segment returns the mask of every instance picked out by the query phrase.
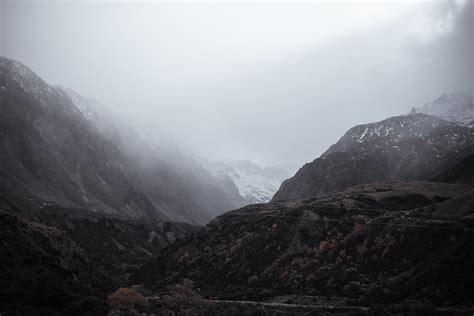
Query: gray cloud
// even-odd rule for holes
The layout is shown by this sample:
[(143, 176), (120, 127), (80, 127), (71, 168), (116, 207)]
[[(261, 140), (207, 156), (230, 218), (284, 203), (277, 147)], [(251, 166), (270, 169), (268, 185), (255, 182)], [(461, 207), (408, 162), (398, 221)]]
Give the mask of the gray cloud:
[(1, 19), (2, 35), (1, 54), (20, 60), (50, 82), (69, 86), (84, 95), (95, 97), (129, 123), (161, 138), (166, 138), (211, 160), (230, 158), (252, 160), (265, 164), (303, 163), (314, 159), (351, 126), (406, 112), (413, 106), (419, 106), (448, 91), (472, 92), (473, 72), (472, 1), (460, 1), (361, 3), (222, 3), (172, 3), (164, 2), (122, 3), (92, 2), (78, 3), (51, 1), (7, 1), (3, 2)]

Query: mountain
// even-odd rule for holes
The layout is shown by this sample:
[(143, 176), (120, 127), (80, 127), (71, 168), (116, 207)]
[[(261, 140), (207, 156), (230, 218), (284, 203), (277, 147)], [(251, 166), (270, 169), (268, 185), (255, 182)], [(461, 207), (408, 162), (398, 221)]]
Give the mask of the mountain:
[(335, 308), (356, 306), (365, 308), (365, 314), (370, 307), (373, 312), (395, 306), (402, 308), (416, 309), (418, 304), (426, 308), (429, 315), (430, 308), (469, 308), (472, 303), (474, 257), (470, 249), (474, 239), (472, 228), (474, 223), (474, 193), (471, 186), (424, 182), (388, 182), (353, 187), (317, 198), (252, 205), (222, 215), (192, 235), (164, 248), (156, 259), (150, 261), (132, 279), (134, 283), (142, 283), (153, 292), (161, 292), (185, 278), (190, 278), (203, 297), (218, 301), (238, 300), (242, 306), (247, 301), (260, 301), (277, 306), (300, 306), (321, 305)]
[[(137, 132), (114, 116), (102, 105), (94, 99), (81, 96), (71, 89), (60, 87), (73, 101), (76, 106), (93, 125), (125, 155), (137, 167), (141, 167), (144, 173), (148, 173), (150, 169), (163, 168), (172, 173), (178, 178), (178, 182), (167, 181), (167, 185), (172, 187), (171, 191), (179, 193), (189, 193), (182, 195), (173, 202), (177, 205), (181, 205), (188, 212), (187, 217), (198, 216), (202, 213), (207, 213), (208, 217), (201, 218), (197, 223), (204, 223), (224, 211), (239, 207), (246, 204), (236, 190), (233, 184), (213, 178), (201, 165), (190, 156), (183, 154), (176, 146), (157, 143), (152, 135), (144, 139)], [(186, 217), (175, 218), (175, 220), (187, 221)], [(160, 181), (159, 177), (152, 181)], [(154, 195), (153, 189), (149, 194)]]
[(91, 260), (84, 251), (80, 248), (62, 231), (56, 228), (27, 220), (0, 210), (0, 254), (0, 311), (6, 315), (96, 315), (105, 313), (101, 309), (101, 301), (119, 285)]
[(472, 97), (461, 93), (446, 93), (431, 103), (426, 103), (423, 107), (417, 108), (413, 108), (411, 112), (412, 114), (421, 113), (441, 118), (445, 120), (458, 123), (467, 126), (474, 127), (474, 102)]
[[(204, 224), (217, 215), (241, 205), (236, 192), (217, 181), (199, 164), (177, 152), (171, 155), (161, 148), (156, 148), (143, 140), (138, 133), (117, 119), (95, 100), (82, 97), (70, 89), (49, 85), (21, 63), (2, 57), (0, 63), (0, 158), (2, 162), (0, 166), (0, 191), (16, 206), (26, 211), (35, 209), (46, 203), (77, 209), (86, 209), (108, 214), (174, 221), (183, 221), (195, 224)], [(167, 156), (168, 162), (161, 158)]]
[(265, 203), (269, 201), (278, 189), (284, 179), (288, 178), (289, 175), (287, 171), (276, 167), (267, 167), (263, 168), (249, 161), (238, 161), (236, 162), (214, 162), (205, 164), (205, 166), (210, 173), (215, 177), (222, 180), (229, 179), (234, 183), (238, 189), (239, 193), (247, 202), (247, 204), (254, 203)]
[[(426, 114), (412, 113), (413, 114), (392, 117), (376, 123), (366, 124), (354, 127), (347, 131), (341, 139), (318, 158), (302, 167), (293, 178), (286, 180), (274, 196), (273, 200), (295, 199), (316, 197), (345, 187), (390, 180), (429, 180), (468, 156), (474, 153), (474, 130), (470, 127)], [(453, 103), (452, 108), (457, 107), (460, 103)]]

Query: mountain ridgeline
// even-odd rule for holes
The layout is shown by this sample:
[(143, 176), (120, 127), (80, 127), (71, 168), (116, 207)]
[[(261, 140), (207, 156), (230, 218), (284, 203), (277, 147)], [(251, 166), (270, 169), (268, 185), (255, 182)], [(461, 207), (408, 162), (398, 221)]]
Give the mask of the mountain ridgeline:
[(26, 211), (36, 209), (48, 204), (54, 204), (118, 215), (203, 224), (225, 211), (244, 205), (245, 201), (239, 194), (235, 185), (221, 181), (213, 177), (197, 163), (176, 150), (147, 143), (131, 128), (117, 119), (93, 99), (84, 98), (69, 89), (49, 85), (29, 69), (18, 62), (0, 57), (0, 140), (1, 151), (0, 182), (1, 196), (19, 209)]
[[(459, 102), (459, 94), (454, 94), (452, 103), (449, 103), (450, 95), (445, 95), (441, 98), (445, 112), (441, 112), (441, 107), (436, 106), (438, 117), (417, 112), (427, 111), (429, 107), (425, 106), (419, 111), (415, 109), (408, 115), (397, 116), (375, 123), (361, 125), (351, 128), (341, 139), (318, 158), (302, 167), (295, 176), (283, 182), (278, 192), (274, 195), (273, 200), (297, 199), (317, 197), (336, 190), (352, 186), (383, 181), (400, 180), (434, 180), (444, 172), (464, 160), (468, 163), (474, 153), (474, 132), (472, 128), (464, 123), (468, 121), (465, 113), (472, 113), (473, 103), (471, 98), (468, 104)], [(459, 166), (463, 172), (454, 173), (450, 176), (444, 175), (451, 182), (462, 182), (472, 180), (472, 169)], [(460, 113), (460, 120), (456, 121), (457, 116), (452, 113)], [(455, 111), (459, 105), (463, 110)], [(450, 117), (451, 121), (443, 120)], [(442, 115), (446, 112), (452, 115)]]

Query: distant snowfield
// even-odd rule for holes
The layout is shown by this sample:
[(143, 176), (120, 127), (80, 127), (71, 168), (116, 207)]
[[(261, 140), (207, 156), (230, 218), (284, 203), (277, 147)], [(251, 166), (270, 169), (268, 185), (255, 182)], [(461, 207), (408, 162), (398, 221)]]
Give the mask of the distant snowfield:
[(256, 164), (249, 161), (239, 161), (237, 162), (212, 162), (205, 165), (206, 169), (215, 177), (220, 178), (224, 178), (228, 177), (234, 182), (238, 189), (241, 196), (243, 197), (251, 203), (265, 203), (271, 200), (283, 181), (291, 176), (291, 175), (288, 171), (274, 167), (261, 167)]
[(433, 102), (425, 104), (422, 108), (413, 108), (412, 113), (421, 113), (430, 115), (463, 125), (467, 126), (474, 127), (474, 106), (473, 97), (459, 93), (446, 93)]

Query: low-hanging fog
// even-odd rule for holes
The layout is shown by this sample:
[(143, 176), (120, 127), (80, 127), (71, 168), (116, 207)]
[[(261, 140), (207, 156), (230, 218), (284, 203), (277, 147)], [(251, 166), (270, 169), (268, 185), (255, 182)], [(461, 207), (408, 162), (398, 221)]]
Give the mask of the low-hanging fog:
[(471, 1), (347, 1), (343, 2), (321, 1), (295, 3), (291, 2), (174, 2), (48, 1), (2, 0), (0, 8), (0, 55), (16, 59), (30, 67), (48, 82), (69, 87), (86, 96), (96, 98), (118, 116), (141, 131), (172, 142), (209, 160), (247, 159), (266, 165), (298, 165), (313, 160), (352, 126), (408, 112), (412, 106), (420, 106), (446, 92), (473, 93), (473, 6)]

